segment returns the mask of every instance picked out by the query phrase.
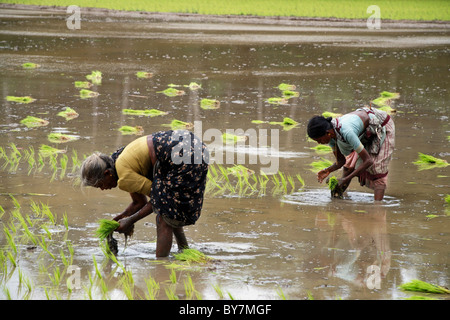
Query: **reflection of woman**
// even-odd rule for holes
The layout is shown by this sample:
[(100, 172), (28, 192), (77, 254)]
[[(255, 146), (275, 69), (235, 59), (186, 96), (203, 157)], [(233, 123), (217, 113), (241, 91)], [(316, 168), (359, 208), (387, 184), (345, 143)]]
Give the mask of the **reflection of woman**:
[[(117, 186), (122, 190), (130, 193), (132, 201), (125, 211), (113, 218), (121, 224), (116, 231), (127, 234), (131, 232), (135, 222), (145, 217), (154, 211), (156, 213), (157, 237), (156, 256), (161, 257), (168, 256), (172, 245), (172, 232), (176, 239), (179, 249), (187, 247), (187, 243), (182, 226), (194, 224), (200, 216), (202, 205), (208, 167), (208, 155), (206, 147), (198, 138), (188, 131), (158, 132), (148, 136), (140, 137), (111, 155), (96, 153), (86, 158), (81, 167), (81, 176), (83, 185), (103, 189), (110, 189)], [(146, 201), (148, 195), (151, 201)]]
[(395, 126), (393, 121), (387, 113), (371, 107), (364, 107), (335, 119), (316, 116), (311, 119), (308, 124), (308, 136), (321, 144), (328, 144), (332, 147), (337, 161), (331, 166), (318, 172), (318, 179), (321, 183), (330, 173), (344, 167), (342, 177), (338, 186), (342, 192), (347, 188), (352, 179), (357, 176), (361, 185), (365, 185), (374, 190), (374, 200), (382, 200), (384, 195), (387, 184), (388, 166), (394, 149), (395, 137)]

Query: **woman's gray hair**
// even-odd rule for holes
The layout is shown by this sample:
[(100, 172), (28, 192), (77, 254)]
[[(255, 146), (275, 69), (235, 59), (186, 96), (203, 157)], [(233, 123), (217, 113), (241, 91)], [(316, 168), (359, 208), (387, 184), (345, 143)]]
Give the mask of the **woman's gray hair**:
[(104, 173), (107, 168), (112, 168), (114, 172), (114, 162), (112, 158), (108, 155), (96, 152), (84, 160), (81, 166), (81, 186), (95, 186), (98, 182), (104, 178)]

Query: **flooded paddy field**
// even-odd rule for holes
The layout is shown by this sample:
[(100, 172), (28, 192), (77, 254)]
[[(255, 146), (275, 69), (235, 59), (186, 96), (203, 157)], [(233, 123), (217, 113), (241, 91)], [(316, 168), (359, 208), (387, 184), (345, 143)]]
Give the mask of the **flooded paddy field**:
[[(449, 288), (450, 206), (443, 200), (449, 192), (450, 166), (421, 170), (414, 164), (420, 152), (449, 161), (449, 28), (444, 23), (435, 28), (391, 28), (369, 31), (365, 26), (333, 27), (182, 22), (101, 15), (82, 16), (81, 29), (68, 30), (64, 13), (4, 9), (0, 11), (0, 127), (1, 167), (0, 298), (5, 299), (144, 299), (311, 299), (405, 299), (415, 294), (399, 290), (399, 285), (415, 278)], [(216, 143), (213, 155), (214, 165), (231, 168), (239, 159), (260, 178), (262, 169), (268, 174), (266, 189), (255, 180), (255, 189), (242, 189), (235, 178), (232, 188), (219, 189), (209, 186), (200, 220), (185, 230), (190, 245), (214, 259), (206, 265), (183, 265), (172, 256), (166, 259), (155, 259), (155, 215), (151, 215), (137, 223), (133, 237), (125, 243), (122, 235), (115, 235), (120, 245), (116, 263), (106, 258), (95, 235), (99, 219), (115, 217), (131, 202), (128, 194), (117, 189), (105, 191), (77, 186), (76, 173), (82, 158), (97, 150), (108, 154), (138, 137), (118, 131), (122, 126), (141, 127), (145, 134), (169, 129), (173, 119), (194, 124), (193, 130), (208, 144)], [(396, 147), (390, 170), (385, 201), (374, 205), (372, 193), (353, 182), (345, 199), (331, 199), (326, 185), (318, 183), (310, 163), (323, 159), (334, 161), (331, 154), (318, 154), (306, 136), (306, 124), (312, 116), (327, 111), (345, 113), (367, 104), (383, 91), (398, 92), (401, 97), (393, 102), (396, 131)], [(259, 136), (243, 145), (224, 144), (206, 134), (239, 130)], [(101, 82), (88, 88), (95, 96), (83, 96), (74, 84), (97, 70), (102, 73)], [(268, 103), (270, 98), (281, 97), (280, 83), (295, 85), (296, 95), (279, 104)], [(123, 110), (157, 109), (166, 113), (152, 117), (126, 114)], [(20, 122), (29, 115), (42, 119), (45, 125), (31, 128)], [(51, 133), (62, 133), (74, 139), (62, 143), (48, 140)], [(46, 157), (40, 154), (42, 144), (65, 151)], [(79, 115), (69, 120), (57, 114), (69, 107)], [(287, 117), (299, 123), (288, 128), (269, 122), (280, 122)], [(218, 100), (214, 108), (201, 108), (202, 99)], [(170, 87), (185, 93), (169, 97), (162, 92)], [(137, 71), (152, 73), (150, 77), (138, 78)], [(40, 65), (36, 68), (22, 68), (28, 62)], [(32, 97), (18, 102), (8, 97)], [(197, 89), (186, 87), (192, 82), (202, 86)], [(281, 176), (291, 180), (283, 184)]]

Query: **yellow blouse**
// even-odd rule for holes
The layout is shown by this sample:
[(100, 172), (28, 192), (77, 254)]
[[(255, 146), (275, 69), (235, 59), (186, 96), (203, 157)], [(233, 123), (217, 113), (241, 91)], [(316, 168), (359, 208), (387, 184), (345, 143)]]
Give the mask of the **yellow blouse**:
[(149, 149), (147, 143), (147, 136), (143, 136), (133, 141), (127, 145), (119, 156), (116, 161), (116, 169), (118, 177), (118, 187), (122, 190), (131, 193), (140, 193), (149, 196), (150, 194), (152, 182), (147, 177), (149, 170), (152, 170), (151, 159), (150, 160)]

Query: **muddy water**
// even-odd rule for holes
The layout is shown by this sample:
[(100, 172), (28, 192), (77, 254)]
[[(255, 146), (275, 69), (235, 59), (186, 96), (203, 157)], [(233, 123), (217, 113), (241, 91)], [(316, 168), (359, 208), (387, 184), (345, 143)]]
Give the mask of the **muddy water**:
[[(12, 142), (21, 150), (46, 144), (65, 149), (69, 157), (75, 149), (79, 157), (97, 150), (108, 153), (133, 140), (136, 136), (124, 136), (117, 129), (123, 125), (142, 126), (146, 134), (166, 129), (172, 118), (195, 123), (200, 134), (214, 128), (223, 133), (228, 129), (251, 129), (271, 135), (271, 129), (278, 129), (279, 144), (259, 140), (249, 153), (262, 154), (268, 145), (280, 151), (272, 161), (282, 173), (293, 175), (300, 174), (306, 183), (285, 194), (206, 196), (202, 217), (196, 225), (185, 229), (190, 245), (216, 259), (206, 267), (176, 270), (177, 282), (174, 289), (181, 299), (186, 297), (183, 282), (189, 274), (203, 299), (220, 299), (213, 286), (220, 286), (225, 298), (246, 299), (279, 299), (280, 291), (290, 299), (399, 299), (412, 295), (398, 290), (400, 284), (415, 278), (450, 287), (449, 269), (450, 222), (444, 196), (449, 193), (449, 167), (418, 171), (414, 163), (418, 152), (428, 153), (449, 160), (449, 38), (448, 29), (389, 29), (376, 32), (360, 28), (330, 28), (212, 23), (183, 23), (99, 16), (83, 17), (80, 31), (66, 29), (65, 14), (34, 11), (2, 10), (0, 35), (1, 75), (0, 144), (9, 154)], [(56, 258), (52, 258), (39, 246), (18, 237), (17, 266), (3, 273), (1, 297), (40, 299), (68, 298), (72, 299), (103, 298), (99, 283), (92, 285), (89, 280), (95, 273), (93, 257), (106, 275), (109, 299), (126, 299), (115, 265), (105, 260), (94, 234), (98, 218), (112, 218), (129, 204), (129, 196), (118, 190), (103, 191), (91, 189), (82, 190), (74, 184), (70, 173), (53, 178), (50, 166), (29, 172), (26, 162), (12, 169), (2, 161), (0, 203), (5, 212), (1, 220), (2, 230), (12, 218), (13, 204), (11, 193), (20, 204), (22, 214), (32, 214), (29, 203), (46, 203), (57, 217), (57, 225), (50, 229), (49, 243)], [(395, 101), (396, 148), (391, 167), (386, 200), (374, 206), (371, 192), (353, 183), (345, 200), (331, 200), (325, 185), (318, 184), (309, 164), (321, 157), (332, 160), (330, 155), (319, 156), (311, 148), (315, 145), (306, 139), (306, 123), (312, 115), (327, 111), (346, 113), (377, 97), (383, 90), (401, 93), (400, 99)], [(147, 289), (144, 280), (153, 277), (161, 286), (158, 299), (167, 299), (164, 288), (170, 285), (170, 270), (167, 265), (174, 257), (161, 261), (155, 259), (155, 216), (150, 216), (137, 224), (134, 235), (125, 249), (123, 239), (119, 235), (119, 259), (133, 275), (136, 297), (144, 297)], [(80, 268), (80, 286), (69, 295), (65, 282), (69, 275), (59, 255), (69, 241), (74, 247), (72, 264)], [(103, 71), (102, 84), (90, 89), (100, 93), (97, 98), (81, 99), (73, 83), (84, 79), (93, 70)], [(301, 96), (289, 100), (286, 105), (270, 105), (265, 100), (281, 94), (276, 86), (282, 82), (296, 85)], [(168, 97), (160, 93), (170, 84), (185, 85), (191, 82), (201, 83), (202, 88), (176, 97)], [(125, 116), (120, 110), (157, 108), (169, 114), (152, 118)], [(270, 124), (253, 124), (251, 120), (279, 121), (288, 116), (301, 124), (289, 131)], [(46, 138), (51, 131), (75, 135), (80, 139), (62, 145), (52, 144)], [(49, 120), (49, 126), (28, 129), (19, 122), (28, 114)], [(206, 110), (200, 108), (201, 98), (219, 99), (220, 109)], [(69, 106), (79, 113), (79, 118), (68, 121), (56, 114)], [(9, 95), (34, 97), (34, 103), (20, 104), (5, 101)], [(50, 276), (58, 268), (65, 271), (61, 284), (54, 284)], [(32, 280), (33, 288), (28, 296), (19, 273)], [(151, 79), (137, 79), (134, 72), (143, 70), (155, 73)], [(21, 70), (23, 62), (39, 63), (40, 69)], [(259, 156), (257, 163), (247, 165), (256, 171), (267, 166)], [(68, 215), (68, 230), (61, 226), (64, 213)], [(0, 238), (3, 248), (8, 248), (4, 232)]]

